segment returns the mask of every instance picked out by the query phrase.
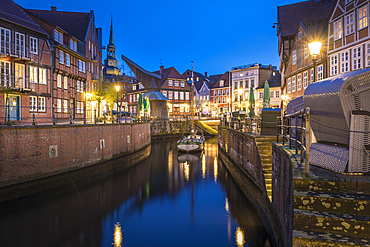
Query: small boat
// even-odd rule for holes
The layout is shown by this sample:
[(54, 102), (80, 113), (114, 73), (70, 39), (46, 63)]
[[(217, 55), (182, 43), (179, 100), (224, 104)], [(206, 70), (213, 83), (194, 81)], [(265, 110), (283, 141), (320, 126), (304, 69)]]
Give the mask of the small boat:
[(204, 136), (199, 134), (196, 134), (194, 130), (192, 130), (190, 134), (190, 135), (184, 137), (177, 142), (178, 151), (187, 153), (192, 152), (202, 151), (204, 146)]

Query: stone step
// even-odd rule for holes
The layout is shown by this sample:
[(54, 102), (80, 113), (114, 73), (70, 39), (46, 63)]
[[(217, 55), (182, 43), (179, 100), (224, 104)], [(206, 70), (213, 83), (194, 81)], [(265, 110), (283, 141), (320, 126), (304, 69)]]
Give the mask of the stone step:
[(264, 155), (272, 156), (272, 150), (262, 150), (258, 149), (258, 153), (261, 155), (259, 156)]
[(270, 173), (265, 173), (263, 174), (266, 180), (267, 179), (271, 179), (272, 181), (272, 174)]
[(272, 184), (272, 178), (266, 178), (265, 176), (265, 184)]
[(271, 171), (272, 169), (272, 164), (262, 164), (262, 168), (265, 173), (265, 170), (267, 170)]
[(315, 210), (325, 212), (333, 212), (351, 214), (366, 215), (370, 215), (370, 195), (356, 194), (332, 193), (328, 192), (308, 191), (298, 191), (294, 190), (294, 208), (298, 209), (307, 210)]
[(272, 164), (272, 157), (266, 158), (262, 158), (261, 156), (261, 163), (264, 164)]
[(272, 191), (272, 185), (270, 184), (265, 184), (266, 186), (266, 190), (269, 191), (269, 190)]
[(311, 231), (325, 233), (331, 233), (341, 235), (345, 235), (357, 237), (369, 237), (370, 227), (370, 216), (348, 214), (321, 212), (317, 211), (307, 210), (294, 209), (294, 230)]
[(365, 180), (361, 182), (361, 179), (346, 179), (337, 180), (333, 181), (327, 180), (303, 179), (293, 179), (293, 187), (295, 190), (312, 191), (323, 191), (332, 192), (351, 193), (355, 193), (362, 192), (365, 194), (369, 194), (370, 188), (370, 182)]
[(342, 235), (340, 234), (326, 233), (310, 231), (294, 230), (293, 233), (293, 246), (336, 246), (345, 247), (349, 246), (353, 247), (364, 246), (370, 246), (370, 238), (365, 238), (349, 236)]
[(267, 148), (272, 149), (272, 142), (256, 142), (256, 146), (259, 148)]
[(275, 136), (271, 136), (269, 137), (256, 137), (255, 140), (257, 142), (276, 142), (277, 140), (276, 136), (274, 137)]

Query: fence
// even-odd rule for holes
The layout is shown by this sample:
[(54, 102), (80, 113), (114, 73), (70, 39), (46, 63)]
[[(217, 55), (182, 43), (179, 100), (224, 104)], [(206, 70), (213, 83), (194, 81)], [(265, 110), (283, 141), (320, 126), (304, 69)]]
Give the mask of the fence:
[(261, 118), (257, 117), (251, 118), (253, 119), (246, 117), (231, 117), (227, 116), (227, 117), (220, 118), (220, 122), (222, 126), (227, 126), (236, 130), (239, 130), (243, 132), (258, 135), (261, 131)]
[(279, 142), (279, 136), (282, 140), (283, 146), (287, 140), (289, 144), (289, 150), (294, 145), (296, 155), (300, 151), (300, 160), (302, 163), (305, 159), (305, 169), (306, 176), (309, 176), (309, 153), (311, 143), (310, 134), (310, 108), (306, 108), (301, 110), (294, 113), (285, 115), (277, 118), (277, 142)]

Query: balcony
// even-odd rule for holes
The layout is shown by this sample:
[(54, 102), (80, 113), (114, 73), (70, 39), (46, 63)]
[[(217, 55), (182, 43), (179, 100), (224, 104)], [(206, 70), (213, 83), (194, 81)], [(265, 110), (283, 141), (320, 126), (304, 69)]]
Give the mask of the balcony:
[(16, 61), (33, 61), (34, 57), (35, 54), (31, 53), (30, 50), (29, 46), (28, 46), (17, 44), (13, 42), (2, 42), (0, 48), (0, 58), (5, 58), (9, 57), (15, 60)]
[(24, 79), (20, 78), (16, 78), (13, 76), (8, 75), (10, 74), (0, 73), (0, 90), (3, 91), (23, 91), (25, 88), (25, 84)]

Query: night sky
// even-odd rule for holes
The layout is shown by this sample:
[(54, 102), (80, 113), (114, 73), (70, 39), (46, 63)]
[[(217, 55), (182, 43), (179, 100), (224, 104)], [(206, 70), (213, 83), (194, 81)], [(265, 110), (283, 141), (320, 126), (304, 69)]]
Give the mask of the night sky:
[[(194, 61), (194, 71), (211, 74), (220, 74), (229, 70), (229, 63), (233, 66), (256, 63), (279, 65), (276, 29), (272, 28), (273, 23), (277, 21), (277, 6), (300, 2), (292, 0), (243, 1), (231, 0), (226, 1), (210, 0), (156, 0), (129, 1), (65, 0), (32, 0), (14, 0), (21, 6), (28, 9), (37, 9), (50, 10), (50, 6), (56, 6), (58, 11), (87, 12), (94, 10), (97, 27), (103, 27), (103, 46), (107, 45), (109, 40), (110, 16), (113, 15), (114, 42), (116, 46), (116, 57), (121, 67), (123, 64), (121, 53), (147, 70), (152, 71), (159, 70), (161, 60), (164, 67), (175, 67), (181, 74), (187, 69), (191, 69), (191, 61)], [(103, 61), (106, 57), (106, 51), (103, 51)], [(125, 64), (125, 73), (128, 73), (128, 68)]]

